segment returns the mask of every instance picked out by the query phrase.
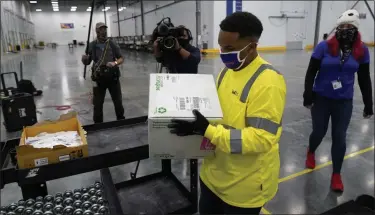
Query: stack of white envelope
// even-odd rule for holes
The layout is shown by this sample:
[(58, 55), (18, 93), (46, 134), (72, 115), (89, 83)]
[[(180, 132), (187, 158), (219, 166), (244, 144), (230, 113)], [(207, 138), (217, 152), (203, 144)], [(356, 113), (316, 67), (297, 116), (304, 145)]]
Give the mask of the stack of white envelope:
[(67, 147), (75, 147), (83, 144), (83, 143), (80, 136), (77, 131), (60, 131), (62, 132), (52, 133), (47, 133), (45, 132), (41, 133), (34, 137), (30, 137), (26, 138), (26, 143), (27, 145), (31, 145), (35, 148), (52, 148), (57, 145), (63, 145)]

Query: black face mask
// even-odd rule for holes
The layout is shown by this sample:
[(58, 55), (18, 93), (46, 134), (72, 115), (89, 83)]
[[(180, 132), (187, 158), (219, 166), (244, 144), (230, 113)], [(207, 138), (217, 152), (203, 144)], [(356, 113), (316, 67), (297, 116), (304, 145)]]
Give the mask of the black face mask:
[(179, 44), (183, 47), (187, 47), (185, 46), (189, 45), (190, 40), (188, 39), (178, 39)]
[(336, 33), (335, 35), (337, 39), (342, 45), (347, 44), (351, 44), (356, 40), (357, 34), (358, 32), (356, 28), (352, 28), (348, 29), (337, 29)]

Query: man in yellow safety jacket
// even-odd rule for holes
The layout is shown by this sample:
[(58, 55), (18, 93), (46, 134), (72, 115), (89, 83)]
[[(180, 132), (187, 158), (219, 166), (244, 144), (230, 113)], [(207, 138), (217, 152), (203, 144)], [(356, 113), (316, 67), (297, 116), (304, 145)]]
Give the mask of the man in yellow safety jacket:
[(204, 116), (197, 110), (193, 111), (196, 119), (192, 122), (180, 120), (173, 120), (169, 127), (172, 133), (180, 136), (193, 135), (201, 135), (210, 140), (216, 147), (214, 155), (205, 158), (200, 170), (201, 188), (201, 194), (199, 206), (200, 214), (259, 214), (263, 205), (274, 197), (277, 191), (280, 165), (278, 142), (282, 133), (281, 123), (285, 105), (286, 95), (286, 85), (283, 76), (266, 61), (257, 54), (257, 43), (263, 30), (262, 24), (258, 18), (249, 12), (235, 12), (227, 17), (221, 22), (218, 42), (221, 48), (221, 58), (226, 67), (219, 75), (217, 81), (217, 88), (223, 114), (222, 121), (210, 124)]

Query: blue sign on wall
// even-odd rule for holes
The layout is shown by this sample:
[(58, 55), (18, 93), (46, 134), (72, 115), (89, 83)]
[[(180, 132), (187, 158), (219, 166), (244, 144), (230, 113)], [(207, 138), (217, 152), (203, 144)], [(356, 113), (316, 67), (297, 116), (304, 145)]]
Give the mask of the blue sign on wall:
[(236, 0), (235, 3), (235, 11), (242, 11), (242, 0)]
[(226, 0), (226, 15), (228, 16), (232, 14), (233, 12), (233, 4), (234, 0)]

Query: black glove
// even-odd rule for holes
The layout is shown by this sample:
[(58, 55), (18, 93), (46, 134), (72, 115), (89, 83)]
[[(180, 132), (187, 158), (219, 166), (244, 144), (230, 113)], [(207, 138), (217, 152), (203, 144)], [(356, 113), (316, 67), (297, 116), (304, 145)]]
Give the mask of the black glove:
[(373, 108), (371, 107), (365, 106), (363, 113), (363, 117), (366, 118), (370, 118), (373, 114)]
[(195, 117), (195, 120), (191, 122), (183, 120), (172, 119), (171, 123), (168, 126), (168, 128), (171, 128), (170, 132), (177, 135), (178, 136), (182, 136), (195, 135), (195, 134), (203, 136), (209, 124), (208, 120), (197, 110), (192, 111)]

